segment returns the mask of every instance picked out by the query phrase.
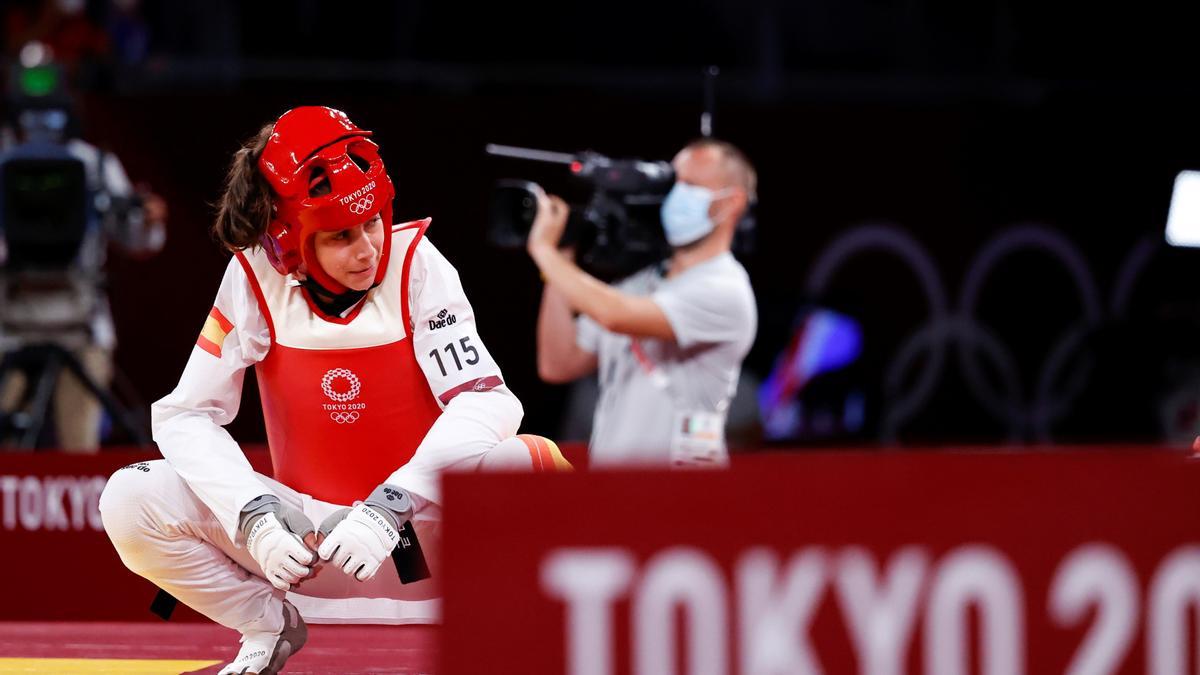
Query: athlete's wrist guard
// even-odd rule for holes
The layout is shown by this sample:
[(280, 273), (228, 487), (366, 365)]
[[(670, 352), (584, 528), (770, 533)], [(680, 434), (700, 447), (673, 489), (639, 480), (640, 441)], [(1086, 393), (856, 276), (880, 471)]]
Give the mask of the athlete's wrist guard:
[(281, 505), (280, 501), (275, 495), (265, 494), (252, 500), (244, 506), (240, 513), (239, 522), (239, 529), (244, 536), (248, 536), (251, 528), (258, 518), (269, 513), (276, 513)]
[(398, 531), (412, 518), (414, 510), (412, 499), (406, 491), (400, 488), (385, 483), (380, 485), (364, 500), (365, 504), (373, 508), (390, 521), (393, 528)]
[[(263, 503), (255, 504), (248, 517), (244, 517), (245, 546), (247, 551), (261, 569), (264, 578), (279, 590), (290, 590), (310, 576), (317, 559), (315, 554), (304, 541), (314, 531), (310, 518), (297, 509), (275, 502), (268, 505)], [(258, 506), (267, 511), (255, 513)]]
[[(411, 497), (405, 490), (389, 484), (381, 484), (358, 506), (374, 513), (391, 526), (398, 539), (389, 552), (402, 583), (412, 583), (431, 577), (430, 571), (411, 520), (414, 513), (414, 505)], [(332, 513), (322, 523), (319, 530), (327, 537), (352, 513), (352, 509), (346, 508)], [(330, 547), (323, 544), (324, 558), (328, 560), (332, 553)]]

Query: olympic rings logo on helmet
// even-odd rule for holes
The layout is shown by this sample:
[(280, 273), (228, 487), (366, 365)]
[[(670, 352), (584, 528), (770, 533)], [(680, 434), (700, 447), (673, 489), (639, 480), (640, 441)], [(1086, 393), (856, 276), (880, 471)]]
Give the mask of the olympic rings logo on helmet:
[(368, 194), (355, 202), (351, 203), (348, 207), (349, 211), (356, 215), (362, 215), (366, 213), (374, 206), (375, 200), (375, 194)]
[(360, 417), (360, 413), (356, 411), (342, 412), (330, 412), (330, 419), (339, 424), (351, 424), (357, 421)]

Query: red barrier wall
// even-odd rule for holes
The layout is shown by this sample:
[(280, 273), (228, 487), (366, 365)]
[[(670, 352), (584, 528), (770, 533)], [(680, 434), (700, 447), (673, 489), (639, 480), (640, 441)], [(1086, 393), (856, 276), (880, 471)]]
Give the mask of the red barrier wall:
[[(91, 456), (49, 452), (0, 454), (0, 540), (7, 555), (0, 557), (0, 586), (4, 595), (0, 603), (0, 620), (40, 621), (45, 620), (159, 620), (147, 610), (157, 588), (125, 569), (103, 531), (96, 503), (109, 475), (119, 468), (140, 461), (162, 458), (155, 450), (108, 450)], [(270, 476), (272, 463), (264, 447), (250, 447), (246, 453), (253, 467)], [(563, 453), (578, 466), (585, 466), (587, 448), (581, 444), (562, 444)], [(207, 620), (181, 605), (172, 620)]]
[[(157, 588), (125, 569), (103, 530), (96, 505), (109, 475), (119, 468), (135, 462), (162, 458), (155, 451), (107, 451), (92, 456), (45, 452), (0, 455), (0, 538), (6, 554), (0, 559), (0, 574), (4, 590), (0, 611), (0, 620), (159, 620), (147, 610)], [(264, 449), (247, 451), (251, 464), (260, 471), (270, 474), (270, 456)], [(173, 620), (201, 620), (200, 616), (181, 606)]]
[[(752, 457), (721, 473), (618, 473), (526, 476), (456, 475), (446, 480), (444, 675), (563, 673), (571, 675), (785, 672), (910, 672), (979, 672), (1060, 673), (1088, 658), (1104, 672), (1182, 672), (1196, 651), (1195, 623), (1187, 618), (1200, 608), (1200, 466), (1177, 453), (1107, 453), (1035, 454), (872, 453)], [(684, 662), (704, 667), (675, 669)]]
[[(783, 668), (810, 658), (827, 672), (850, 672), (863, 664), (921, 671), (933, 654), (976, 662), (1011, 654), (1029, 672), (1061, 672), (1083, 654), (1117, 664), (1117, 672), (1141, 672), (1196, 648), (1195, 623), (1184, 618), (1200, 606), (1200, 464), (1168, 452), (1061, 452), (1038, 454), (865, 453), (762, 455), (736, 458), (734, 470), (721, 473), (584, 473), (543, 476), (460, 475), (447, 478), (445, 559), (446, 617), (446, 673), (630, 673), (636, 658), (656, 666), (665, 653), (714, 662), (714, 673), (749, 672), (742, 664), (756, 658)], [(91, 457), (44, 453), (0, 456), (0, 539), (5, 545), (0, 620), (156, 620), (146, 610), (155, 588), (123, 568), (100, 527), (94, 504), (106, 476), (122, 465), (157, 457), (151, 452), (109, 452)], [(586, 581), (599, 575), (613, 584), (588, 601)], [(694, 617), (669, 630), (663, 616), (692, 616), (676, 605), (698, 608)], [(611, 668), (580, 671), (573, 663), (594, 663), (597, 648)], [(270, 469), (266, 452), (248, 453), (258, 470)], [(579, 464), (581, 448), (569, 445), (566, 452)], [(610, 626), (609, 638), (594, 632), (597, 625)], [(181, 606), (179, 619), (198, 618)]]

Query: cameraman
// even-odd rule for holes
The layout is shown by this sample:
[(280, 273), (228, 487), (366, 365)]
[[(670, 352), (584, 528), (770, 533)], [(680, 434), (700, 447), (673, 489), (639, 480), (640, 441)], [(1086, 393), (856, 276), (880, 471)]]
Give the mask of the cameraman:
[(546, 281), (538, 321), (538, 373), (546, 382), (565, 383), (599, 370), (600, 396), (588, 455), (593, 466), (641, 464), (680, 466), (724, 466), (729, 461), (725, 438), (725, 416), (738, 379), (741, 363), (753, 343), (757, 322), (755, 299), (747, 273), (730, 252), (736, 228), (756, 193), (756, 172), (744, 154), (729, 143), (705, 138), (690, 143), (672, 160), (677, 181), (662, 205), (663, 229), (673, 252), (669, 259), (640, 271), (610, 287), (575, 265), (572, 252), (558, 249), (570, 209), (559, 197), (542, 194), (526, 248)]
[[(28, 265), (5, 246), (7, 233), (0, 231), (0, 316), (0, 348), (9, 356), (28, 348), (50, 343), (66, 350), (96, 387), (106, 391), (113, 373), (114, 327), (105, 287), (104, 270), (109, 243), (130, 257), (143, 258), (157, 254), (166, 244), (167, 203), (147, 187), (134, 187), (117, 157), (77, 137), (78, 124), (72, 98), (60, 79), (51, 92), (32, 96), (15, 85), (8, 95), (9, 124), (0, 131), (0, 161), (20, 157), (78, 161), (83, 167), (87, 208), (87, 226), (68, 267)], [(53, 389), (54, 437), (56, 447), (72, 452), (94, 452), (99, 449), (102, 404), (77, 377), (63, 370)], [(0, 373), (0, 410), (9, 419), (34, 395), (42, 365), (36, 360), (25, 369), (10, 368)], [(34, 47), (28, 44), (23, 52), (23, 67), (50, 68), (61, 79), (61, 71), (46, 52), (33, 64), (24, 64), (24, 55)]]

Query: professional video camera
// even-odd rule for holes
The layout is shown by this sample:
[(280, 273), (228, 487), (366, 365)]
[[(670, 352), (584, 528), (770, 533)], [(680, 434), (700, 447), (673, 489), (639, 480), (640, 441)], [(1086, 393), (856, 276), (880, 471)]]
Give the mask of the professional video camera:
[(107, 310), (104, 287), (105, 233), (116, 235), (138, 226), (144, 216), (140, 196), (114, 194), (107, 188), (104, 153), (96, 150), (94, 171), (71, 146), (72, 102), (64, 84), (62, 69), (30, 44), (22, 49), (22, 63), (12, 70), (6, 97), (9, 123), (19, 142), (0, 151), (0, 379), (15, 371), (23, 373), (27, 385), (16, 410), (0, 412), (0, 443), (13, 442), (17, 447), (34, 448), (46, 442), (47, 417), (61, 372), (67, 370), (106, 408), (114, 423), (124, 428), (136, 442), (149, 442), (140, 420), (85, 370), (77, 355), (95, 343), (94, 317)]
[[(103, 284), (104, 233), (122, 242), (121, 234), (141, 225), (144, 217), (142, 199), (136, 194), (115, 194), (108, 187), (105, 152), (96, 150), (92, 169), (70, 145), (74, 126), (73, 103), (65, 85), (61, 67), (39, 51), (30, 63), (23, 63), (12, 69), (7, 97), (9, 122), (18, 142), (0, 152), (0, 279), (8, 301), (0, 309), (1, 332), (9, 339), (29, 333), (50, 333), (60, 342), (70, 334), (85, 331)], [(61, 303), (63, 317), (52, 317), (44, 311), (30, 312), (30, 317), (21, 317), (20, 302), (8, 295), (57, 288), (72, 289), (70, 303)], [(33, 43), (22, 50), (22, 60), (27, 57)], [(70, 318), (76, 325), (64, 324)]]
[[(591, 189), (589, 201), (580, 206), (572, 205), (563, 243), (575, 247), (581, 265), (602, 277), (611, 278), (622, 276), (666, 256), (670, 251), (662, 232), (658, 213), (660, 205), (674, 182), (674, 172), (669, 162), (632, 159), (613, 159), (591, 151), (574, 154), (552, 152), (509, 146), (489, 144), (485, 151), (491, 155), (565, 165), (573, 178)], [(523, 248), (537, 211), (537, 191), (541, 189), (536, 183), (522, 180), (502, 180), (497, 182), (491, 201), (489, 238), (494, 245), (504, 248)]]

